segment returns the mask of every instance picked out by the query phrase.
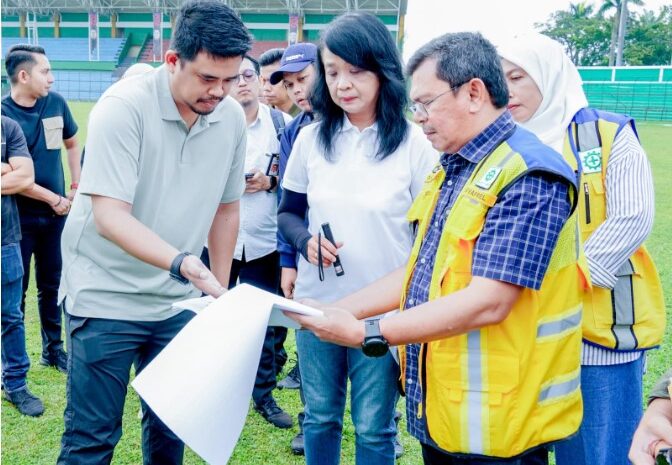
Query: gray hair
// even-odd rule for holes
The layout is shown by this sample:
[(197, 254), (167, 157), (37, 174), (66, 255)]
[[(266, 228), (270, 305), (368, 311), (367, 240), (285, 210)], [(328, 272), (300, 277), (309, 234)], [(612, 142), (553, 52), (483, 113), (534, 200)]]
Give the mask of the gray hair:
[(436, 74), (438, 78), (446, 82), (453, 87), (458, 86), (471, 80), (477, 78), (483, 81), (488, 92), (492, 103), (497, 108), (502, 108), (508, 104), (509, 94), (500, 59), (494, 46), (479, 33), (463, 32), (459, 33), (449, 33), (436, 38), (424, 45), (412, 55), (407, 66), (407, 73), (410, 77), (424, 61), (431, 59), (436, 59)]

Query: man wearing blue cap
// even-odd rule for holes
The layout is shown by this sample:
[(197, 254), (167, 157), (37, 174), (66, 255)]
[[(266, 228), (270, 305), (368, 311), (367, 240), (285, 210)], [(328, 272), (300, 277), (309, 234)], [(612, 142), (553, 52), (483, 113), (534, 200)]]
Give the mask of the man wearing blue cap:
[[(281, 147), (279, 165), (279, 186), (281, 184), (287, 162), (294, 143), (301, 129), (312, 122), (314, 118), (309, 98), (315, 75), (314, 63), (317, 57), (317, 47), (311, 43), (299, 43), (288, 47), (283, 54), (279, 68), (270, 75), (270, 82), (274, 85), (282, 82), (294, 104), (302, 110), (285, 128), (281, 138)], [(281, 286), (285, 297), (291, 298), (296, 277), (296, 250), (284, 241), (283, 237), (278, 234), (279, 250), (281, 254), (280, 265), (283, 269), (282, 273)], [(281, 195), (281, 189), (278, 189), (279, 199)]]
[[(314, 63), (317, 57), (317, 47), (310, 43), (299, 43), (288, 47), (283, 54), (280, 63), (280, 67), (270, 75), (270, 82), (274, 85), (282, 82), (291, 100), (302, 111), (285, 128), (280, 140), (281, 146), (279, 164), (278, 199), (282, 196), (281, 185), (288, 159), (291, 153), (293, 145), (301, 129), (312, 122), (314, 118), (309, 98), (315, 75)], [(278, 232), (278, 250), (280, 254), (281, 278), (281, 287), (285, 297), (292, 298), (297, 274), (296, 267), (296, 259), (297, 251)], [(300, 389), (300, 376), (298, 362), (285, 378), (277, 384), (279, 388)], [(291, 443), (292, 452), (298, 455), (303, 455), (304, 451), (303, 436), (303, 411), (298, 415), (299, 432)]]

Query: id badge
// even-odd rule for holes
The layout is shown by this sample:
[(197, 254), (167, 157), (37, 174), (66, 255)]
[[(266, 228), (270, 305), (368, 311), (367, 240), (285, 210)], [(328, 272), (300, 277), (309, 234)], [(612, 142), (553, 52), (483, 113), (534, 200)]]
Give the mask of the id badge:
[(268, 166), (266, 170), (266, 176), (275, 176), (275, 177), (279, 176), (279, 154), (275, 153), (271, 154), (267, 154), (270, 158)]

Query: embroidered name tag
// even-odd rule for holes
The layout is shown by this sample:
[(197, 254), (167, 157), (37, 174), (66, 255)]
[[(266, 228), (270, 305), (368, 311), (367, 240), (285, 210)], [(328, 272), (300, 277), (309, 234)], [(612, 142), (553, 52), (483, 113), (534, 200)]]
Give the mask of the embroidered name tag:
[(478, 202), (486, 205), (489, 207), (493, 207), (497, 200), (497, 196), (496, 195), (467, 186), (463, 192), (464, 195)]
[(481, 188), (486, 190), (490, 188), (501, 172), (503, 170), (499, 167), (493, 167), (488, 170), (483, 176), (476, 184), (477, 187)]
[(585, 174), (596, 173), (602, 171), (602, 154), (600, 148), (595, 148), (590, 150), (579, 152), (580, 159), (582, 164), (582, 172)]

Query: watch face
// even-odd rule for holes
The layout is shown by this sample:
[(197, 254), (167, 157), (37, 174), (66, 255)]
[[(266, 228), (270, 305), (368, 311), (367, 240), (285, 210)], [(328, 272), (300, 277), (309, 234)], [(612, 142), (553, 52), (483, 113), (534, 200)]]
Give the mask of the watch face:
[(371, 339), (366, 341), (362, 348), (364, 354), (370, 357), (380, 357), (384, 355), (388, 352), (389, 348), (388, 344), (382, 339), (375, 338), (377, 339)]

